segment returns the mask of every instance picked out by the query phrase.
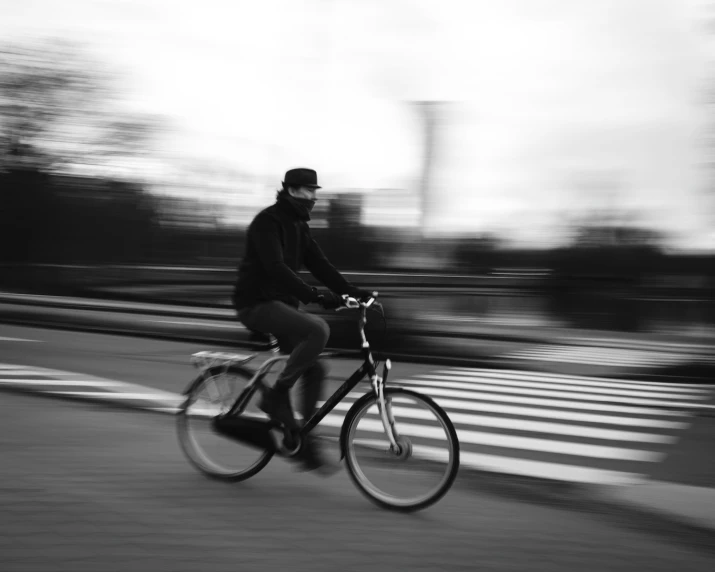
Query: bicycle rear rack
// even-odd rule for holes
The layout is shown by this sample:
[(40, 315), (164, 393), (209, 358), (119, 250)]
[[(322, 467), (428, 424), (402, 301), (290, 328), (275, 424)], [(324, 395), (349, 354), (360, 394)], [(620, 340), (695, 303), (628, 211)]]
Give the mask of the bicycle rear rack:
[(201, 351), (191, 355), (191, 362), (194, 366), (203, 371), (215, 367), (229, 367), (233, 365), (240, 365), (248, 362), (254, 359), (257, 354), (242, 354), (225, 352), (209, 351)]

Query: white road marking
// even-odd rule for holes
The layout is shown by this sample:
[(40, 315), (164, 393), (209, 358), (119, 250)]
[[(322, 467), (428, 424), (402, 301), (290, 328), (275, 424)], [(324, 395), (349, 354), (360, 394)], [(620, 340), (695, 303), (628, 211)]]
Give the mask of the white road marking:
[[(677, 440), (674, 434), (622, 430), (618, 426), (681, 430), (688, 427), (686, 409), (700, 406), (693, 402), (707, 396), (712, 389), (650, 384), (533, 373), (454, 368), (395, 382), (432, 396), (448, 413), (455, 425), (462, 446), (461, 461), (464, 467), (575, 482), (612, 483), (636, 482), (643, 477), (634, 473), (605, 470), (593, 465), (618, 461), (651, 463), (663, 459), (664, 452), (640, 449), (646, 442), (661, 447)], [(0, 364), (0, 386), (29, 386), (59, 396), (112, 401), (158, 412), (176, 414), (185, 396), (139, 385), (55, 370)], [(446, 439), (445, 431), (437, 425), (424, 423), (428, 412), (402, 405), (410, 401), (395, 396), (393, 410), (398, 420), (400, 432), (415, 437), (413, 452), (419, 457), (439, 459), (446, 454), (434, 445)], [(341, 428), (352, 401), (365, 394), (354, 391), (320, 422), (326, 428)], [(362, 441), (386, 444), (378, 440), (383, 430), (380, 418), (369, 412), (357, 429), (375, 437)], [(218, 411), (213, 403), (197, 403), (191, 413), (209, 418)], [(477, 452), (480, 446), (511, 450), (505, 455), (487, 455)], [(584, 466), (553, 461), (577, 457)], [(530, 457), (542, 452), (544, 460), (523, 459), (527, 450)], [(29, 375), (45, 377), (52, 375), (57, 379), (21, 379)], [(484, 432), (478, 428), (493, 428), (503, 432)], [(569, 438), (582, 439), (586, 442), (572, 442)], [(499, 413), (519, 417), (498, 417)], [(551, 398), (536, 398), (529, 395), (547, 396)]]
[(239, 324), (227, 324), (207, 323), (192, 321), (166, 320), (162, 320), (150, 319), (148, 320), (143, 320), (149, 322), (162, 323), (173, 324), (186, 325), (206, 327), (223, 328), (230, 329), (246, 329)]
[[(491, 380), (487, 378), (482, 380), (478, 379), (453, 376), (432, 376), (418, 375), (419, 380), (411, 380), (411, 382), (421, 381), (427, 378), (427, 383), (431, 380), (438, 381), (440, 386), (456, 388), (469, 389), (476, 386), (485, 390), (508, 391), (504, 388), (516, 387), (521, 388), (546, 388), (545, 396), (555, 390), (560, 390), (573, 393), (577, 395), (590, 394), (652, 397), (666, 399), (671, 398), (694, 399), (702, 399), (707, 397), (707, 393), (697, 394), (686, 392), (679, 392), (669, 393), (632, 390), (625, 389), (578, 386), (571, 386), (563, 384), (557, 384), (538, 382)], [(516, 391), (509, 388), (511, 392)]]
[(124, 383), (107, 380), (74, 380), (70, 379), (66, 380), (50, 379), (8, 379), (0, 377), (0, 384), (48, 386), (78, 386), (101, 387), (123, 387)]
[(657, 388), (692, 388), (702, 391), (702, 384), (682, 383), (669, 383), (646, 381), (629, 380), (625, 381), (611, 378), (579, 376), (551, 373), (527, 372), (520, 370), (506, 370), (463, 368), (451, 368), (453, 369), (436, 371), (435, 374), (481, 374), (496, 378), (536, 380), (560, 380), (571, 383), (581, 380), (587, 382), (586, 386), (595, 383), (607, 385), (620, 386), (626, 383), (633, 386), (648, 388), (654, 390)]
[[(150, 393), (116, 393), (94, 392), (68, 391), (55, 391), (47, 392), (52, 394), (82, 397), (92, 397), (121, 400), (137, 400), (166, 401), (166, 396), (162, 394)], [(181, 396), (176, 396), (175, 401), (179, 401)]]
[[(664, 454), (656, 452), (583, 443), (576, 443), (529, 437), (487, 433), (468, 430), (457, 430), (458, 437), (461, 444), (471, 444), (494, 447), (542, 452), (563, 455), (620, 460), (652, 462), (662, 460)], [(446, 434), (442, 428), (406, 423), (400, 423), (399, 428), (401, 434), (433, 440), (446, 440)], [(362, 419), (357, 430), (370, 432), (383, 433), (384, 429), (381, 420)], [(320, 422), (326, 426), (342, 427), (344, 417), (329, 414)]]
[(33, 371), (29, 369), (11, 369), (0, 369), (0, 376), (17, 375), (29, 376), (30, 375), (40, 375), (40, 373)]
[(703, 388), (702, 384), (687, 384), (615, 380), (606, 378), (591, 378), (580, 376), (571, 376), (560, 374), (545, 374), (537, 372), (530, 373), (499, 370), (465, 370), (455, 371), (443, 370), (428, 374), (422, 374), (415, 376), (419, 378), (438, 379), (442, 375), (446, 379), (465, 381), (500, 383), (518, 385), (518, 382), (546, 384), (555, 387), (562, 385), (573, 387), (580, 386), (608, 389), (630, 389), (642, 391), (647, 390), (653, 392), (671, 392), (676, 391), (686, 393), (710, 393), (709, 389)]
[(4, 341), (17, 342), (28, 342), (41, 343), (41, 340), (26, 339), (22, 338), (6, 337), (0, 337), (0, 342)]
[[(487, 427), (541, 433), (545, 433), (604, 440), (626, 441), (669, 444), (675, 442), (675, 438), (668, 435), (598, 428), (584, 426), (545, 422), (520, 419), (516, 420), (508, 418), (481, 416), (450, 411), (448, 416), (455, 425), (466, 425), (478, 427)], [(392, 410), (397, 419), (401, 418), (434, 420), (434, 415), (429, 411), (393, 406)], [(347, 411), (352, 404), (346, 403), (338, 403), (334, 410)], [(378, 416), (377, 407), (373, 406), (366, 414)]]
[(615, 346), (624, 345), (641, 349), (646, 349), (667, 350), (678, 349), (684, 351), (699, 351), (704, 350), (711, 351), (714, 345), (691, 343), (636, 340), (625, 340), (617, 338), (597, 338), (575, 337), (572, 341), (584, 342), (580, 345), (596, 344), (600, 343), (611, 344)]
[[(574, 392), (539, 390), (498, 386), (498, 389), (484, 388), (488, 391), (490, 390), (495, 393), (504, 394), (531, 395), (545, 397), (553, 397), (564, 399), (611, 403), (621, 403), (639, 405), (667, 407), (673, 405), (673, 401), (616, 396), (612, 395), (596, 395)], [(448, 390), (440, 390), (442, 395), (472, 399), (489, 399), (493, 394), (470, 391)], [(396, 383), (431, 387), (435, 386), (424, 380), (398, 380)], [(568, 401), (559, 401), (562, 407), (567, 407)], [(492, 396), (490, 400), (495, 400)]]
[[(605, 415), (567, 411), (545, 408), (534, 408), (487, 403), (445, 399), (440, 398), (435, 401), (445, 409), (450, 410), (450, 418), (453, 410), (476, 411), (526, 417), (538, 417), (585, 423), (592, 423), (657, 428), (673, 430), (682, 430), (688, 427), (689, 423), (651, 418)], [(650, 415), (654, 417), (660, 416), (660, 412), (656, 410), (644, 410), (636, 408), (632, 408), (631, 414)], [(339, 410), (347, 410), (353, 404), (345, 401), (335, 407)], [(359, 397), (354, 393), (347, 396), (355, 399)], [(522, 420), (512, 420), (513, 424)], [(319, 402), (320, 407), (325, 402)]]
[(694, 354), (680, 352), (680, 353), (652, 350), (613, 348), (585, 347), (562, 345), (541, 345), (520, 350), (504, 355), (508, 359), (549, 361), (595, 365), (606, 365), (624, 367), (636, 367), (648, 365), (667, 365), (680, 363), (696, 358)]
[[(641, 483), (645, 480), (641, 475), (634, 473), (606, 470), (594, 468), (508, 457), (482, 454), (460, 451), (460, 466), (466, 466), (478, 470), (522, 475), (562, 481), (611, 485), (629, 485)], [(413, 445), (413, 454), (417, 457), (435, 461), (448, 462), (449, 456), (446, 449), (421, 445)], [(381, 450), (387, 447), (387, 441), (364, 439), (355, 439), (357, 445)]]
[[(495, 394), (449, 390), (444, 390), (434, 386), (423, 392), (433, 398), (440, 396), (464, 399), (463, 403), (475, 402), (480, 403), (486, 402), (511, 403), (541, 406), (545, 408), (553, 408), (598, 411), (656, 416), (671, 416), (680, 417), (689, 415), (675, 408), (671, 409), (658, 409), (595, 403), (585, 403), (577, 401), (571, 401), (525, 397)], [(352, 392), (347, 395), (356, 399), (364, 394)], [(408, 386), (409, 382), (405, 380), (404, 385)]]

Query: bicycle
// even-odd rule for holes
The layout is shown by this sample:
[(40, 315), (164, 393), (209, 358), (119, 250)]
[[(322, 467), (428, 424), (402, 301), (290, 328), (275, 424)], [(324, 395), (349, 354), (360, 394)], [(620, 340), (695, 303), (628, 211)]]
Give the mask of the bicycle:
[[(248, 479), (263, 469), (276, 454), (287, 458), (297, 455), (306, 436), (323, 421), (325, 427), (340, 428), (339, 437), (332, 439), (339, 444), (340, 462), (345, 458), (347, 471), (352, 481), (367, 498), (381, 507), (406, 512), (424, 509), (441, 499), (452, 486), (459, 468), (460, 446), (454, 425), (443, 409), (428, 396), (397, 386), (386, 387), (392, 361), (384, 359), (382, 375), (376, 373), (383, 357), (373, 353), (365, 333), (368, 309), (379, 309), (384, 319), (384, 307), (376, 301), (377, 293), (364, 302), (344, 295), (341, 310), (358, 309), (363, 364), (348, 378), (296, 432), (275, 423), (251, 402), (252, 396), (268, 387), (265, 378), (274, 367), (288, 359), (288, 355), (271, 356), (255, 371), (244, 365), (256, 357), (256, 353), (250, 355), (204, 351), (193, 354), (191, 361), (201, 372), (184, 390), (185, 399), (177, 415), (177, 430), (182, 450), (192, 464), (207, 477), (234, 482)], [(331, 414), (332, 410), (348, 408), (341, 403), (366, 376), (372, 389), (355, 400), (342, 421)], [(230, 456), (240, 465), (226, 466), (210, 457), (207, 448), (218, 456)], [(414, 483), (410, 478), (416, 468), (437, 479), (433, 485), (425, 485), (426, 477), (422, 472)], [(207, 429), (208, 438), (219, 437), (218, 443), (199, 444), (202, 428)], [(268, 335), (273, 352), (279, 353), (274, 338)], [(375, 463), (377, 474), (371, 477), (366, 473)]]

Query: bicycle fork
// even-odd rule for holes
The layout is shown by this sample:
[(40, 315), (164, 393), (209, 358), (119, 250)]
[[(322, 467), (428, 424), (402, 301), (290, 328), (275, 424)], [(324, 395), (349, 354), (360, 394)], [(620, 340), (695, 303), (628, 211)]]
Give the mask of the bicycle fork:
[(390, 444), (390, 449), (398, 455), (402, 453), (398, 440), (399, 436), (395, 427), (395, 420), (392, 411), (392, 404), (385, 400), (384, 390), (388, 374), (391, 368), (391, 362), (388, 358), (384, 365), (382, 377), (375, 373), (371, 378), (371, 382), (372, 388), (377, 400), (379, 414), (387, 437)]

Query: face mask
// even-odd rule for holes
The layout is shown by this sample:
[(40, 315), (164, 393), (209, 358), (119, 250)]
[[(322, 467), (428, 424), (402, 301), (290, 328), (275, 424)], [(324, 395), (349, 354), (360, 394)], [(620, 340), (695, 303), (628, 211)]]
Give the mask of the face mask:
[(301, 219), (310, 220), (310, 213), (316, 201), (309, 199), (296, 198), (289, 195), (285, 195), (284, 199), (291, 204), (298, 214)]
[(306, 208), (309, 213), (311, 212), (317, 200), (298, 198), (294, 198), (295, 201), (299, 204), (305, 208)]

